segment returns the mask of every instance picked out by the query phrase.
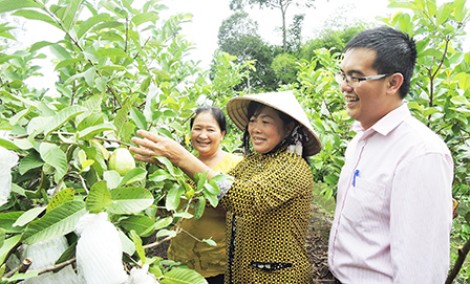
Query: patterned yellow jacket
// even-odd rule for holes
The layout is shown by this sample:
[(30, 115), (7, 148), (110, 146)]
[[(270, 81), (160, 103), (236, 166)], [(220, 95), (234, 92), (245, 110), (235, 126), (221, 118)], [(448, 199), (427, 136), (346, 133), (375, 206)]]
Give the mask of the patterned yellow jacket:
[(308, 164), (298, 155), (286, 151), (270, 154), (254, 154), (245, 158), (229, 173), (236, 179), (221, 201), (228, 212), (227, 217), (227, 245), (229, 257), (228, 269), (225, 275), (225, 284), (236, 284), (300, 284), (312, 282), (312, 267), (308, 260), (305, 245), (313, 188), (313, 178)]

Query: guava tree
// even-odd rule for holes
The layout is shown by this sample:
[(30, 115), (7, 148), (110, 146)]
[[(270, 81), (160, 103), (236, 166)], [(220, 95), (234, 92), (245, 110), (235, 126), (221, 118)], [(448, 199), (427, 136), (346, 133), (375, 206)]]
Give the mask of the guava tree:
[[(158, 165), (135, 164), (124, 151), (136, 129), (145, 129), (174, 138), (188, 145), (186, 123), (197, 103), (204, 99), (227, 98), (233, 95), (232, 87), (241, 83), (248, 65), (234, 63), (234, 58), (222, 53), (217, 54), (212, 83), (208, 80), (207, 72), (200, 69), (197, 63), (185, 58), (193, 45), (180, 35), (181, 24), (191, 20), (190, 15), (177, 15), (161, 20), (161, 12), (165, 7), (155, 0), (146, 1), (138, 8), (132, 0), (85, 1), (81, 0), (0, 0), (0, 13), (32, 21), (40, 21), (62, 32), (63, 36), (59, 41), (49, 42), (46, 30), (43, 39), (21, 50), (12, 51), (8, 48), (10, 40), (14, 40), (14, 27), (7, 21), (0, 22), (0, 36), (4, 39), (0, 55), (0, 129), (6, 134), (0, 138), (0, 146), (19, 156), (19, 162), (12, 170), (12, 191), (0, 208), (0, 276), (3, 282), (15, 282), (26, 278), (32, 283), (44, 275), (63, 270), (81, 259), (77, 253), (86, 234), (80, 225), (83, 216), (95, 216), (94, 224), (97, 229), (111, 226), (110, 230), (117, 232), (122, 243), (124, 276), (133, 268), (145, 267), (161, 283), (206, 283), (202, 276), (173, 262), (154, 256), (151, 252), (164, 241), (180, 232), (171, 227), (178, 218), (196, 218), (203, 213), (205, 206), (216, 206), (218, 189), (213, 182), (200, 175), (196, 183), (190, 185), (184, 173), (160, 157)], [(54, 66), (59, 78), (52, 93), (26, 85), (25, 80), (33, 76), (40, 76), (42, 71), (34, 59), (44, 58), (46, 49), (52, 51)], [(51, 243), (65, 243), (63, 249), (48, 267), (34, 265), (40, 260), (28, 258), (32, 246), (43, 247)], [(90, 257), (89, 261), (102, 261), (96, 257)], [(200, 240), (212, 245), (212, 240)], [(108, 270), (96, 268), (97, 273)], [(96, 226), (99, 222), (105, 222), (104, 226)]]

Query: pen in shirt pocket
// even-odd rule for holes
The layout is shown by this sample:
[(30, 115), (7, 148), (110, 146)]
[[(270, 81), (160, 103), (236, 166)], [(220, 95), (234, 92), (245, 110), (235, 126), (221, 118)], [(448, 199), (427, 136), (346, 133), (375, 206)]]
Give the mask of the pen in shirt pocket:
[(356, 186), (356, 178), (359, 177), (360, 172), (359, 169), (355, 169), (352, 181), (353, 188), (354, 187)]

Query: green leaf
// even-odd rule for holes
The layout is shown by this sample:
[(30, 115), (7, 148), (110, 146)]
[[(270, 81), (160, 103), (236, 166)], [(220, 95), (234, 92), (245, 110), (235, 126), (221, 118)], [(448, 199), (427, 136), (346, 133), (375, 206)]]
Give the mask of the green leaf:
[(201, 241), (209, 245), (210, 246), (215, 246), (217, 245), (216, 242), (211, 239), (204, 239)]
[(87, 19), (80, 24), (77, 30), (77, 35), (78, 39), (81, 39), (92, 27), (101, 22), (107, 22), (110, 20), (110, 16), (107, 14), (101, 14), (97, 15)]
[(18, 235), (14, 236), (5, 240), (3, 244), (4, 245), (0, 247), (0, 263), (2, 263), (3, 264), (10, 251), (11, 250), (16, 247), (16, 246), (19, 242), (21, 239), (21, 235)]
[(64, 14), (62, 18), (63, 24), (66, 31), (69, 31), (72, 26), (73, 26), (74, 22), (78, 15), (80, 5), (81, 5), (82, 0), (69, 0)]
[(103, 71), (104, 73), (108, 72), (110, 74), (114, 73), (114, 71), (125, 71), (126, 69), (126, 67), (121, 65), (107, 65), (103, 66), (99, 66), (96, 68), (100, 71)]
[(94, 83), (96, 75), (96, 69), (93, 67), (89, 67), (84, 73), (83, 71), (83, 76), (85, 80), (85, 81), (89, 87), (94, 87), (95, 84)]
[(153, 77), (149, 76), (145, 78), (140, 85), (139, 89), (144, 93), (148, 93), (148, 91), (151, 81), (152, 83), (152, 78)]
[(206, 200), (204, 197), (200, 196), (197, 200), (194, 215), (194, 217), (196, 220), (202, 217), (206, 207)]
[(35, 207), (23, 213), (13, 224), (13, 226), (17, 226), (22, 227), (35, 219), (41, 214), (43, 213), (46, 208), (47, 207)]
[(123, 247), (123, 251), (130, 256), (131, 256), (135, 253), (136, 249), (134, 243), (128, 238), (126, 234), (125, 234), (120, 230), (118, 230), (121, 241)]
[(452, 4), (450, 3), (446, 3), (439, 7), (436, 18), (436, 25), (438, 25), (438, 26), (443, 24), (450, 19), (449, 18), (449, 17), (452, 11)]
[(161, 156), (157, 156), (155, 157), (160, 164), (164, 165), (168, 172), (174, 177), (176, 176), (176, 170), (175, 168), (169, 159), (165, 157)]
[[(3, 245), (5, 240), (5, 237), (6, 235), (4, 230), (0, 228), (0, 249)], [(0, 271), (0, 277), (4, 276), (3, 275), (3, 272)]]
[(143, 264), (145, 263), (146, 258), (145, 254), (145, 250), (142, 245), (142, 241), (140, 237), (135, 231), (131, 231), (129, 235), (135, 246), (136, 251)]
[(101, 181), (96, 183), (91, 187), (90, 191), (86, 200), (86, 209), (91, 213), (98, 213), (103, 211), (104, 209), (112, 204), (111, 192), (108, 190), (106, 181)]
[(54, 44), (50, 46), (52, 53), (56, 56), (58, 60), (62, 60), (74, 58), (69, 52), (69, 51), (59, 44)]
[(69, 67), (69, 66), (73, 68), (76, 64), (82, 61), (82, 59), (78, 58), (69, 58), (65, 59), (56, 64), (55, 69), (55, 70), (59, 70), (62, 68)]
[(56, 27), (60, 29), (60, 27), (55, 21), (55, 20), (48, 15), (38, 11), (34, 10), (19, 10), (15, 12), (14, 11), (13, 15), (23, 17), (30, 20), (36, 20), (41, 21)]
[(101, 124), (89, 127), (81, 131), (79, 131), (78, 135), (80, 139), (87, 140), (91, 138), (97, 134), (104, 132), (104, 131), (115, 130), (115, 128), (112, 124), (106, 123), (102, 124)]
[(468, 90), (470, 87), (470, 74), (468, 74), (464, 72), (459, 72), (455, 77), (458, 81), (459, 87), (463, 90)]
[(181, 196), (185, 191), (184, 187), (180, 186), (179, 184), (175, 183), (170, 189), (166, 197), (165, 206), (168, 211), (176, 210), (180, 204)]
[(13, 143), (9, 140), (1, 138), (0, 139), (0, 146), (8, 150), (10, 150), (17, 151), (21, 149)]
[(14, 183), (12, 183), (12, 186), (11, 191), (22, 196), (26, 197), (26, 193), (24, 189), (16, 184)]
[(133, 107), (132, 107), (130, 111), (130, 116), (131, 118), (139, 129), (147, 129), (147, 122), (145, 117), (143, 113), (138, 110), (137, 108)]
[(13, 225), (17, 220), (23, 213), (24, 212), (15, 211), (11, 211), (13, 212), (8, 212), (0, 213), (0, 228), (4, 229), (6, 233), (18, 233), (23, 231), (23, 229), (22, 228), (13, 226)]
[(212, 207), (216, 207), (218, 205), (219, 199), (218, 201), (217, 196), (209, 193), (205, 190), (203, 192), (203, 196), (208, 200)]
[(39, 134), (44, 132), (44, 130), (47, 126), (52, 117), (47, 117), (39, 116), (31, 119), (28, 124), (26, 129), (27, 133), (33, 137), (34, 137)]
[(109, 189), (114, 189), (118, 187), (121, 182), (122, 178), (118, 172), (113, 170), (109, 170), (111, 171), (105, 171), (103, 174), (103, 178), (107, 183), (108, 190)]
[(166, 171), (162, 169), (159, 169), (154, 172), (150, 174), (149, 175), (148, 179), (150, 180), (148, 181), (152, 181), (156, 183), (161, 182), (167, 180), (172, 180), (172, 176)]
[(193, 218), (193, 214), (190, 213), (185, 211), (179, 211), (181, 212), (177, 212), (173, 213), (173, 217), (178, 218), (189, 219)]
[(113, 122), (116, 128), (116, 134), (118, 137), (122, 137), (122, 133), (123, 133), (126, 126), (126, 122), (128, 121), (129, 117), (129, 113), (131, 106), (130, 102), (126, 102), (121, 109), (118, 110)]
[(169, 272), (165, 273), (160, 281), (160, 284), (207, 284), (207, 282), (204, 277), (195, 271), (191, 269), (177, 267), (170, 270)]
[(49, 165), (53, 167), (56, 171), (54, 177), (55, 182), (59, 182), (63, 178), (67, 171), (67, 161), (65, 153), (60, 149), (57, 145), (43, 142), (40, 146), (39, 152), (42, 159)]
[(163, 218), (156, 221), (153, 225), (153, 226), (155, 230), (159, 230), (163, 228), (167, 227), (172, 224), (173, 220), (174, 219), (170, 216)]
[(206, 183), (208, 174), (209, 173), (205, 172), (203, 173), (197, 173), (195, 174), (195, 178), (197, 182), (197, 189), (198, 191), (202, 189)]
[[(91, 112), (94, 110), (89, 110), (89, 112), (84, 113), (78, 118), (80, 121), (77, 126), (77, 130), (81, 131), (89, 127), (98, 125), (103, 124), (105, 120), (104, 117), (103, 113), (97, 111), (102, 111), (99, 109), (95, 111), (97, 112)], [(101, 104), (101, 102), (96, 102), (96, 104)]]
[(141, 13), (134, 16), (131, 21), (137, 26), (138, 26), (143, 23), (151, 21), (152, 22), (154, 22), (158, 20), (159, 18), (157, 13), (149, 12), (147, 13)]
[(83, 107), (79, 106), (73, 106), (62, 109), (55, 116), (53, 116), (44, 130), (44, 134), (47, 136), (48, 135), (53, 131), (59, 128), (66, 123), (78, 115), (84, 112), (85, 110)]
[(40, 41), (35, 43), (30, 47), (30, 51), (35, 52), (33, 51), (37, 51), (42, 48), (54, 44), (54, 43), (46, 41)]
[(20, 174), (23, 175), (30, 170), (33, 169), (41, 167), (44, 163), (38, 153), (34, 151), (35, 152), (30, 152), (27, 156), (21, 159), (18, 168)]
[(466, 97), (464, 96), (457, 95), (452, 97), (451, 98), (451, 102), (456, 105), (465, 105), (469, 106), (470, 104)]
[(112, 203), (107, 209), (108, 212), (114, 214), (135, 214), (140, 212), (144, 210), (153, 204), (154, 199), (152, 194), (147, 190), (143, 188), (116, 188), (111, 191)]
[(119, 185), (119, 186), (128, 185), (137, 182), (141, 181), (145, 181), (147, 175), (147, 171), (144, 169), (138, 167), (131, 170), (124, 176)]
[(465, 6), (466, 2), (466, 0), (455, 0), (451, 2), (454, 6), (454, 17), (457, 22), (461, 22), (465, 19), (466, 13), (467, 15), (468, 10)]
[(75, 193), (75, 190), (72, 188), (65, 188), (55, 194), (54, 195), (49, 202), (47, 206), (47, 212), (49, 212), (54, 209), (58, 207), (64, 203), (71, 201), (73, 201)]
[(72, 232), (75, 228), (79, 220), (86, 212), (83, 201), (72, 201), (63, 204), (51, 211), (46, 213), (41, 219), (29, 223), (23, 236), (24, 243), (31, 244), (41, 241), (49, 240)]
[(162, 229), (163, 230), (159, 230), (156, 235), (157, 238), (170, 237), (174, 237), (176, 236), (176, 232), (172, 230)]
[(135, 231), (138, 235), (143, 237), (147, 237), (152, 233), (154, 232), (154, 220), (151, 218), (147, 216), (131, 216), (129, 217), (124, 219), (119, 222), (119, 223), (122, 227), (128, 231), (132, 231), (131, 230)]
[(218, 195), (220, 192), (220, 190), (217, 185), (213, 180), (211, 180), (204, 185), (204, 189), (208, 192), (213, 195)]
[(76, 240), (71, 243), (56, 261), (55, 264), (57, 264), (70, 260), (75, 257), (76, 248), (77, 242), (77, 240)]
[(22, 1), (14, 0), (3, 0), (1, 1), (0, 2), (0, 13), (4, 14), (3, 13), (23, 8), (39, 8), (40, 6), (41, 5), (32, 0), (20, 0)]

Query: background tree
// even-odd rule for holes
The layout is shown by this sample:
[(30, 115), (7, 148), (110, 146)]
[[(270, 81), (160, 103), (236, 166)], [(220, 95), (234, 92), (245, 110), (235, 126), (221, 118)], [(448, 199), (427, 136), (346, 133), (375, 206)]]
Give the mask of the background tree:
[(314, 6), (315, 0), (231, 0), (230, 4), (230, 8), (233, 10), (243, 9), (245, 5), (253, 6), (258, 5), (260, 8), (277, 9), (281, 12), (282, 26), (282, 46), (284, 51), (287, 51), (288, 47), (288, 40), (287, 33), (288, 35), (287, 20), (287, 11), (291, 5), (300, 6), (309, 8)]
[(278, 79), (280, 84), (284, 84), (295, 83), (297, 79), (297, 72), (298, 68), (297, 63), (298, 59), (294, 55), (287, 53), (283, 53), (276, 56), (273, 61), (271, 66), (275, 73)]
[(303, 42), (302, 41), (302, 28), (305, 17), (304, 13), (299, 15), (295, 15), (293, 19), (293, 21), (289, 29), (288, 40), (288, 50), (297, 55), (300, 51)]
[(278, 81), (277, 80), (274, 72), (271, 67), (272, 61), (276, 53), (280, 51), (262, 40), (258, 33), (256, 22), (253, 21), (246, 12), (241, 11), (237, 11), (227, 19), (223, 21), (219, 29), (218, 37), (219, 49), (224, 52), (228, 53), (237, 57), (239, 62), (252, 61), (253, 70), (241, 85), (238, 86), (238, 89), (243, 90), (244, 89), (249, 91), (256, 90), (274, 90)]
[(308, 60), (311, 60), (314, 55), (316, 50), (323, 48), (327, 49), (334, 53), (342, 52), (343, 49), (348, 41), (353, 38), (356, 34), (370, 26), (370, 24), (366, 23), (358, 23), (343, 29), (328, 29), (322, 30), (318, 36), (314, 38), (307, 40), (301, 47), (300, 54), (300, 58)]

